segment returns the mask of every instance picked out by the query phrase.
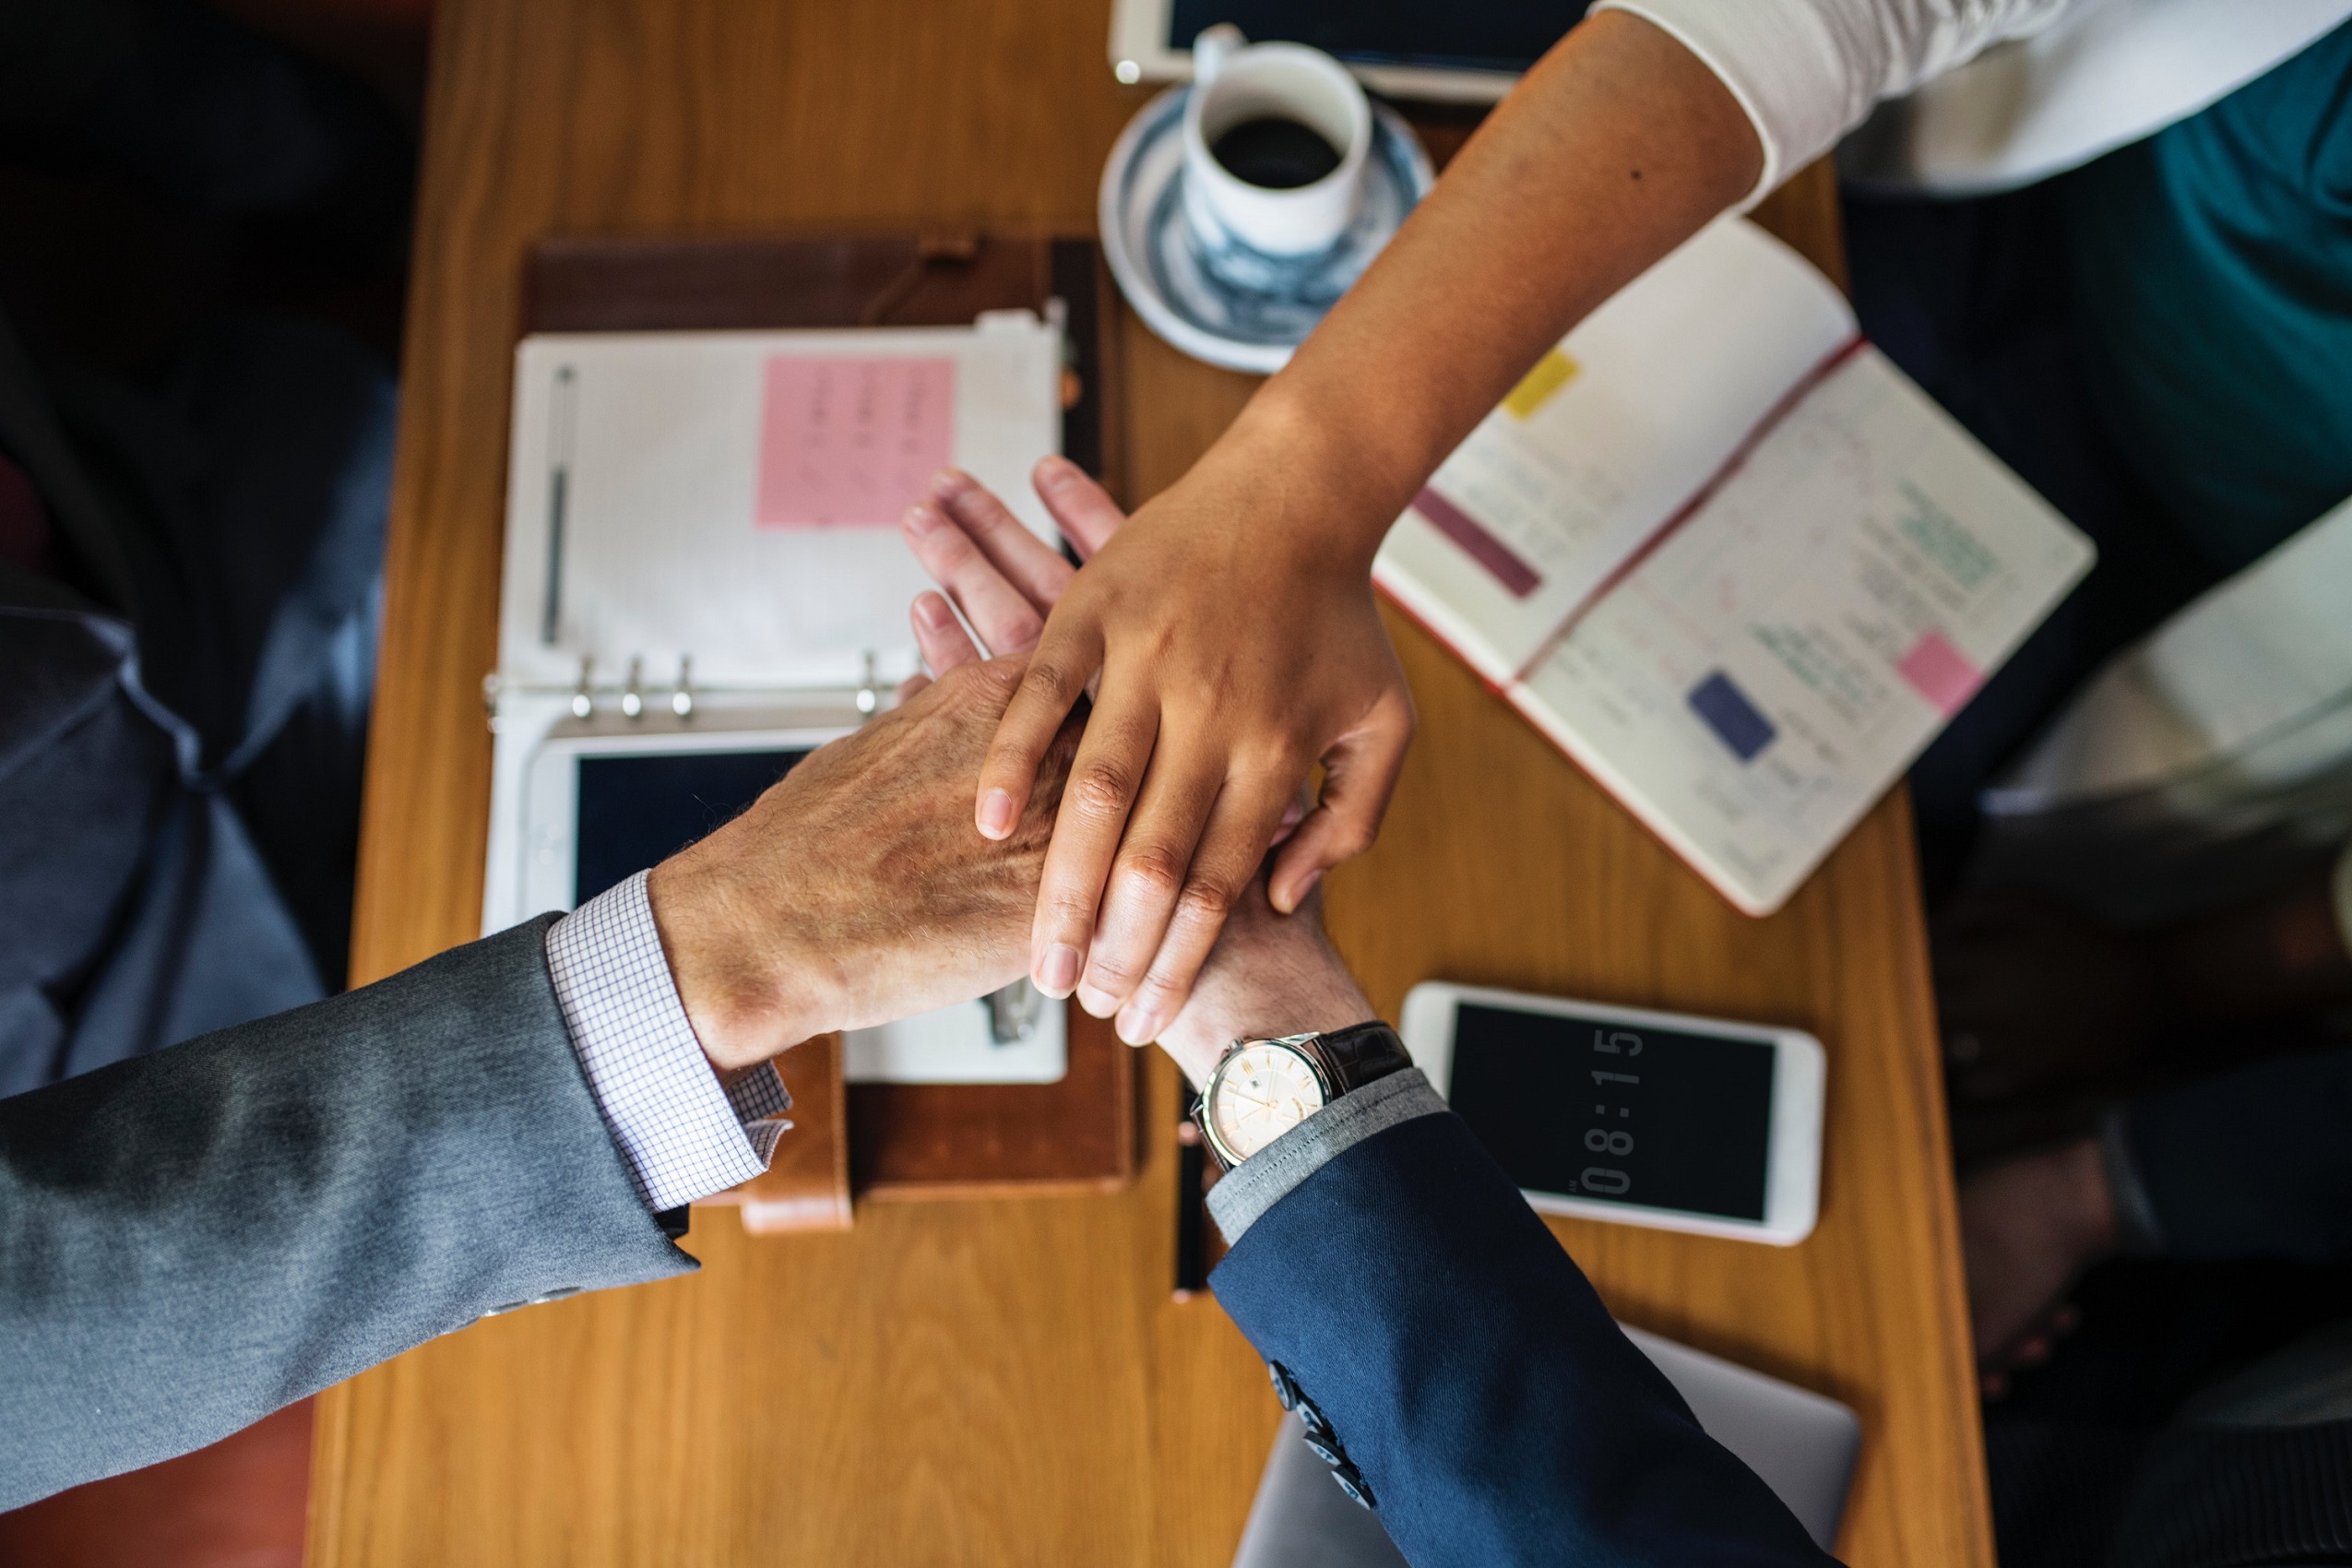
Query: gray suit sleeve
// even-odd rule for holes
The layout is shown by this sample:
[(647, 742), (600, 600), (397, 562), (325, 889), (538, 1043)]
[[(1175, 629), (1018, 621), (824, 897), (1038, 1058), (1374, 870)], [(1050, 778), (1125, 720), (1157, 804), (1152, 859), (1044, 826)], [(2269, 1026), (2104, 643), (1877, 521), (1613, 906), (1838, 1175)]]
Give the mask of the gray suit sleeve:
[(574, 1055), (546, 970), (545, 919), (444, 955), (378, 984), (0, 1102), (0, 1509), (193, 1449), (396, 1354), (507, 1305), (691, 1271), (640, 1201)]

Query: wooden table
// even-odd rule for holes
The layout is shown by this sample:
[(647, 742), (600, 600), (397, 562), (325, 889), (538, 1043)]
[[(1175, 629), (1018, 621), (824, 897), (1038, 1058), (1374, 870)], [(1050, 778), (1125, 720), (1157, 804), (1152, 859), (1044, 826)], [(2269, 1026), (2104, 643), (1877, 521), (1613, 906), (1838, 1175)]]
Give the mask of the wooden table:
[[(1123, 1195), (865, 1207), (849, 1235), (752, 1241), (723, 1210), (696, 1219), (700, 1276), (540, 1308), (467, 1329), (332, 1390), (320, 1401), (310, 1559), (319, 1568), (410, 1564), (1225, 1564), (1277, 1421), (1261, 1367), (1212, 1300), (1171, 1301), (1176, 1075), (1155, 1055), (1145, 1173)], [(377, 978), (476, 933), (490, 754), (477, 692), (492, 660), (510, 361), (525, 246), (547, 232), (1089, 225), (1105, 151), (1146, 93), (1114, 86), (1104, 61), (1105, 0), (444, 0), (438, 18), (354, 961), (355, 979)], [(1417, 629), (1391, 618), (1424, 724), (1378, 849), (1331, 879), (1335, 934), (1384, 1012), (1419, 979), (1443, 977), (1802, 1025), (1827, 1042), (1832, 1066), (1822, 1223), (1791, 1251), (1575, 1222), (1554, 1226), (1621, 1317), (1835, 1396), (1860, 1410), (1867, 1437), (1843, 1548), (1859, 1564), (1988, 1565), (1991, 1553), (1916, 883), (1903, 800), (1884, 802), (1779, 917), (1740, 917)], [(1126, 337), (1129, 501), (1171, 481), (1229, 421), (1253, 384), (1191, 362), (1131, 325)], [(1768, 220), (1834, 271), (1838, 257), (1834, 195), (1818, 171), (1776, 201)]]

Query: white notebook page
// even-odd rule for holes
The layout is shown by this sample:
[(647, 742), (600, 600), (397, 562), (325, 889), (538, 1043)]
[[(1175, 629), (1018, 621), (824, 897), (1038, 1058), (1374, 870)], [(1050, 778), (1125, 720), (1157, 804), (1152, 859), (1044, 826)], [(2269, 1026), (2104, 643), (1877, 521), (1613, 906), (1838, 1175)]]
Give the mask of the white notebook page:
[(1495, 683), (1509, 680), (1612, 574), (1704, 486), (1794, 386), (1856, 334), (1852, 312), (1832, 284), (1793, 252), (1744, 220), (1727, 219), (1702, 232), (1595, 311), (1439, 469), (1420, 501), (1392, 528), (1374, 565), (1378, 584)]
[(1817, 384), (1663, 542), (1593, 607), (1510, 694), (1522, 709), (1747, 913), (1776, 909), (2093, 562), (2091, 544), (1873, 350), (1862, 345)]

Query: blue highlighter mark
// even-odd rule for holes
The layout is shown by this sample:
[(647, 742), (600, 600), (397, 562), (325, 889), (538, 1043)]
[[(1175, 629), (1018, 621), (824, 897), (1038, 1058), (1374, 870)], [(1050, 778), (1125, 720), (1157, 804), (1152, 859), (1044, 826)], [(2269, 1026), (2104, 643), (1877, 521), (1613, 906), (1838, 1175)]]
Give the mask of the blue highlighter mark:
[(1776, 729), (1723, 671), (1711, 672), (1689, 694), (1688, 704), (1743, 763), (1752, 760), (1776, 738)]

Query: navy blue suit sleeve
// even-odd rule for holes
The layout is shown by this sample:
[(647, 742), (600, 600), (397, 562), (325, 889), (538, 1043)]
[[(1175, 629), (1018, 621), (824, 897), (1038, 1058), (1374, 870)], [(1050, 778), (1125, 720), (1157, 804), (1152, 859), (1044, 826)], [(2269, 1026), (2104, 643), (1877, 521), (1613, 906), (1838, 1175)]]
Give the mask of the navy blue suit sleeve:
[(1251, 1225), (1211, 1277), (1219, 1302), (1264, 1356), (1283, 1365), (1322, 1413), (1372, 1490), (1387, 1533), (1415, 1568), (1502, 1568), (1519, 1563), (1822, 1566), (1830, 1561), (1760, 1479), (1703, 1431), (1677, 1392), (1620, 1331), (1580, 1271), (1457, 1116), (1422, 1115), (1378, 1134), (1336, 1157)]

